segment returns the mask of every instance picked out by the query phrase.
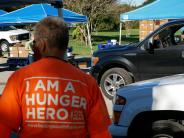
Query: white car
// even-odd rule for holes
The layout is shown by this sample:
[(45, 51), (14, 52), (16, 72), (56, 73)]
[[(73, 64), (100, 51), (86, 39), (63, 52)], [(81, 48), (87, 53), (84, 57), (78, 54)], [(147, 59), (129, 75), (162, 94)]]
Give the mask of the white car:
[(114, 100), (113, 113), (114, 111), (113, 124), (109, 128), (110, 131), (113, 137), (144, 138), (184, 138), (184, 74), (177, 75), (155, 79), (140, 82), (132, 84), (118, 90)]
[(11, 46), (22, 41), (23, 40), (29, 40), (30, 35), (29, 31), (22, 29), (18, 29), (13, 26), (1, 25), (0, 26), (0, 51), (5, 52), (7, 52), (9, 50), (9, 46)]

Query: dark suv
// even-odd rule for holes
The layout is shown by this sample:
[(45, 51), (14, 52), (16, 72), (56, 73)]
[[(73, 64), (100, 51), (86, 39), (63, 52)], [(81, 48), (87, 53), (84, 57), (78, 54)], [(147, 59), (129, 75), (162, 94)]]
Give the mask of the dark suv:
[(138, 43), (134, 44), (130, 44), (122, 46), (116, 46), (112, 48), (103, 49), (98, 51), (93, 54), (92, 61), (93, 65), (90, 72), (96, 79), (100, 85), (103, 93), (111, 100), (115, 93), (118, 88), (136, 81), (144, 80), (152, 78), (156, 78), (164, 76), (182, 73), (184, 72), (184, 33), (183, 35), (184, 27), (184, 20), (176, 20), (167, 23), (163, 25), (156, 30), (150, 34), (142, 41)]

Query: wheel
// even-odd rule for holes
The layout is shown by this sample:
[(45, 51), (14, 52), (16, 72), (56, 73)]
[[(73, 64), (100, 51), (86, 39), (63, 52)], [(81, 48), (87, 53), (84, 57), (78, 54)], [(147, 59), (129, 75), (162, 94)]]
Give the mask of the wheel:
[(9, 50), (9, 43), (5, 40), (0, 43), (0, 48), (2, 52), (8, 52)]
[(184, 136), (184, 126), (181, 125), (177, 122), (172, 121), (168, 120), (161, 120), (152, 122), (152, 123), (147, 120), (149, 122), (146, 122), (142, 120), (142, 124), (141, 122), (135, 126), (134, 127), (132, 131), (129, 134), (128, 138), (133, 138), (137, 137), (144, 138), (183, 138)]
[(183, 138), (184, 136), (184, 126), (181, 125), (177, 122), (172, 121), (168, 120), (160, 120), (162, 121), (157, 121), (153, 123), (152, 127), (153, 131), (152, 138)]
[(132, 79), (132, 78), (126, 70), (122, 68), (112, 68), (108, 70), (102, 75), (102, 77), (100, 82), (100, 86), (102, 90), (102, 91), (107, 98), (112, 99), (115, 94), (117, 89), (133, 82)]
[(74, 66), (78, 68), (79, 68), (79, 67), (76, 61), (75, 62), (75, 58), (72, 56), (70, 57), (68, 57), (68, 62)]

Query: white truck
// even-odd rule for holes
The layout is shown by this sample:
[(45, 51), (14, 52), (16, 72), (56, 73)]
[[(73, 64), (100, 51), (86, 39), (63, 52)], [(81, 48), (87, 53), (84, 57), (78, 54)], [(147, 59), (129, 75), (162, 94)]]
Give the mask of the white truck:
[(0, 52), (8, 52), (9, 48), (9, 46), (11, 46), (24, 40), (29, 40), (30, 35), (29, 31), (22, 29), (18, 29), (13, 26), (1, 25), (0, 26)]
[(170, 76), (161, 78), (144, 81), (128, 85), (118, 90), (116, 95), (114, 98), (113, 113), (114, 115), (113, 120), (113, 124), (109, 127), (109, 131), (110, 131), (113, 137), (122, 138), (126, 137), (131, 138), (184, 138), (184, 74), (180, 74), (178, 75)]

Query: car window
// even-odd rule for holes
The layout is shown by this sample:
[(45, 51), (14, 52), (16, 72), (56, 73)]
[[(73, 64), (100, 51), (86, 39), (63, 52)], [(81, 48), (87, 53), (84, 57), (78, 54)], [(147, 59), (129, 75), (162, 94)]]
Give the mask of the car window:
[(179, 29), (174, 35), (175, 41), (177, 46), (178, 45), (184, 45), (184, 27), (183, 27)]
[(174, 46), (184, 45), (184, 24), (179, 24), (181, 25), (176, 25), (170, 26), (166, 28), (154, 36), (153, 35), (152, 42), (155, 50), (156, 49), (161, 49)]
[(6, 31), (15, 30), (17, 29), (13, 26), (0, 26), (0, 31)]

